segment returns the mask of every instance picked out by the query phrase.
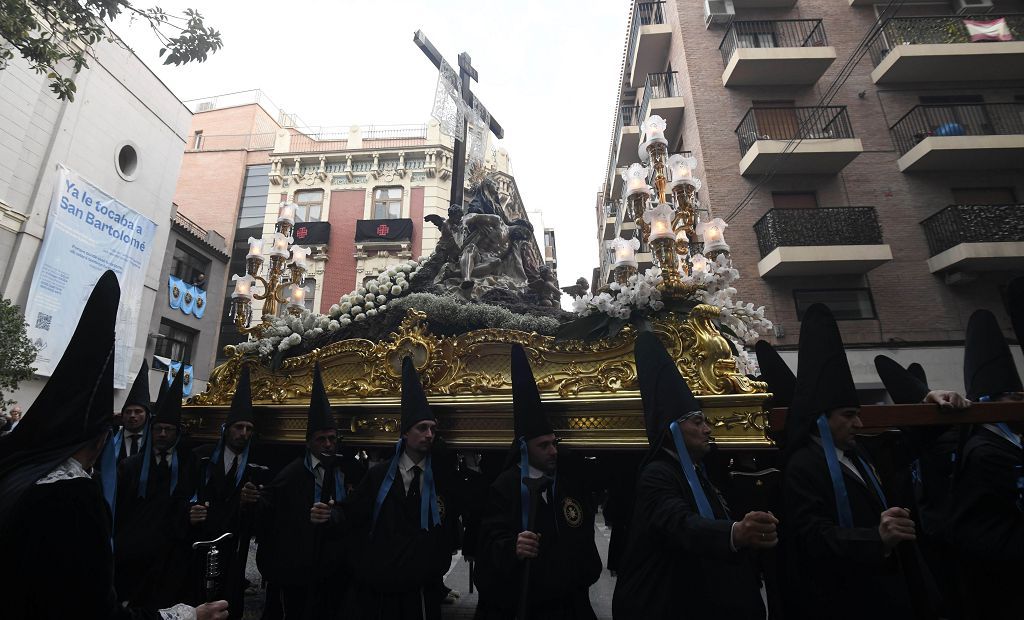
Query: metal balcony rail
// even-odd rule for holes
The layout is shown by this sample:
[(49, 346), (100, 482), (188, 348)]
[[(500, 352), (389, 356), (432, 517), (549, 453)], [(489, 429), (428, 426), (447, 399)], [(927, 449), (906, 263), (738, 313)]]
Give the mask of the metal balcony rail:
[[(1024, 14), (989, 14), (973, 16), (938, 16), (894, 17), (889, 19), (882, 25), (880, 35), (873, 40), (869, 49), (874, 67), (878, 65), (890, 51), (899, 45), (969, 43), (984, 43), (999, 39), (1010, 40), (1024, 40)], [(972, 23), (993, 24), (987, 29), (986, 34), (980, 34), (976, 28), (968, 29)]]
[(739, 48), (781, 48), (822, 47), (828, 45), (827, 40), (821, 19), (796, 19), (792, 20), (755, 20), (733, 21), (728, 28), (719, 46), (724, 62), (728, 63), (734, 51)]
[[(357, 149), (362, 150), (401, 148), (420, 146), (427, 144), (427, 125), (403, 125), (394, 127), (380, 126), (363, 127), (359, 135), (362, 137), (362, 145)], [(350, 150), (348, 140), (352, 135), (348, 128), (342, 129), (324, 130), (310, 134), (296, 132), (292, 134), (288, 152), (299, 153)]]
[(646, 77), (644, 95), (639, 110), (639, 119), (642, 123), (646, 118), (651, 99), (655, 99), (679, 96), (679, 90), (677, 80), (677, 76), (678, 72), (671, 72), (651, 73)]
[(665, 2), (641, 2), (636, 4), (631, 23), (631, 30), (627, 47), (624, 68), (624, 79), (628, 79), (632, 70), (632, 60), (639, 36), (639, 30), (641, 26), (665, 23), (665, 12), (664, 8)]
[(618, 128), (619, 129), (624, 126), (634, 126), (639, 125), (639, 116), (640, 106), (631, 105), (629, 106), (620, 106), (620, 116)]
[(1024, 102), (988, 104), (954, 104), (920, 105), (914, 107), (890, 127), (890, 132), (896, 146), (901, 155), (905, 154), (925, 138), (936, 136), (940, 137), (1024, 134)]
[(183, 228), (202, 240), (206, 240), (208, 237), (208, 232), (188, 217), (177, 211), (173, 215), (173, 222), (177, 225)]
[(239, 150), (271, 150), (274, 146), (276, 135), (272, 133), (258, 133), (256, 134), (221, 135), (212, 135), (200, 134), (191, 136), (185, 152)]
[(745, 154), (757, 140), (779, 140), (838, 139), (855, 137), (852, 128), (846, 106), (822, 106), (820, 107), (754, 107), (749, 110), (735, 130), (741, 149), (741, 154)]
[(1024, 241), (1024, 204), (1006, 204), (1002, 205), (950, 205), (922, 221), (929, 249), (930, 256), (935, 256), (946, 250), (962, 243), (1003, 242), (1017, 242)]
[(772, 208), (753, 225), (762, 259), (778, 247), (854, 245), (876, 245), (882, 243), (882, 234), (875, 207), (839, 207), (835, 208)]

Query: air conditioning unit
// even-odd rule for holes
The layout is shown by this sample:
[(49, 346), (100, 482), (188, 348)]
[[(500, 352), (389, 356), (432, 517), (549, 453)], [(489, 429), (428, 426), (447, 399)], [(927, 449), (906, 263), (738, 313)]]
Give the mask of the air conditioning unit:
[(954, 0), (953, 2), (957, 15), (971, 15), (987, 13), (993, 9), (993, 0)]
[(711, 24), (729, 24), (735, 16), (735, 12), (733, 0), (704, 0), (704, 11), (706, 28), (710, 28)]
[(204, 101), (199, 104), (197, 108), (197, 113), (206, 111), (213, 110), (215, 106), (215, 102), (211, 101)]

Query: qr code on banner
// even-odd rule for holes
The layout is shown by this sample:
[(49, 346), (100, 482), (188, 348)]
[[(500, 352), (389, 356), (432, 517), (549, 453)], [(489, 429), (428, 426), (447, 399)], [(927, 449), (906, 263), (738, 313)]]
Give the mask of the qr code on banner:
[(37, 315), (35, 323), (35, 327), (42, 330), (49, 331), (51, 325), (52, 319), (52, 315), (47, 314), (39, 312)]

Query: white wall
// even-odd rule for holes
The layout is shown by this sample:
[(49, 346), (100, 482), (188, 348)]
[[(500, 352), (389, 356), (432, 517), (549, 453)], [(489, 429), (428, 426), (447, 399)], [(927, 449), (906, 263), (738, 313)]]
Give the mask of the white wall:
[[(109, 194), (159, 224), (147, 273), (140, 317), (150, 317), (157, 291), (163, 291), (159, 278), (168, 232), (171, 207), (192, 114), (133, 53), (114, 43), (103, 42), (97, 45), (88, 67), (75, 77), (77, 92), (74, 102), (60, 102), (48, 88), (46, 76), (35, 73), (24, 60), (16, 56), (0, 74), (0, 287), (3, 296), (22, 306), (26, 302), (37, 255), (42, 239), (59, 163), (77, 171)], [(139, 155), (134, 181), (123, 180), (116, 168), (117, 152), (123, 143), (132, 143)], [(143, 319), (136, 335), (130, 369), (140, 365), (150, 325)], [(25, 408), (41, 388), (42, 380), (26, 382), (16, 397)]]

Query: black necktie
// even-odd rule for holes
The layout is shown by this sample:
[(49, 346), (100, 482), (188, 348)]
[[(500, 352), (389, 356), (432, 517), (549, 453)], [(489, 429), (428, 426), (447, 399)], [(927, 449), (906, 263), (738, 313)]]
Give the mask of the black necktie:
[(169, 465), (169, 454), (165, 451), (160, 451), (158, 454), (158, 464), (161, 468), (166, 469)]
[(138, 451), (138, 445), (139, 435), (133, 433), (130, 437), (131, 441), (131, 445), (130, 452), (128, 456), (134, 456)]
[(422, 469), (418, 465), (414, 465), (411, 469), (413, 473), (413, 478), (407, 493), (407, 498), (418, 498), (420, 495), (420, 484)]
[(238, 466), (238, 455), (236, 454), (233, 459), (232, 464), (226, 476), (226, 483), (225, 488), (231, 488), (234, 484)]

